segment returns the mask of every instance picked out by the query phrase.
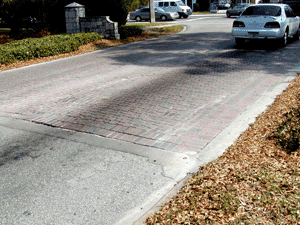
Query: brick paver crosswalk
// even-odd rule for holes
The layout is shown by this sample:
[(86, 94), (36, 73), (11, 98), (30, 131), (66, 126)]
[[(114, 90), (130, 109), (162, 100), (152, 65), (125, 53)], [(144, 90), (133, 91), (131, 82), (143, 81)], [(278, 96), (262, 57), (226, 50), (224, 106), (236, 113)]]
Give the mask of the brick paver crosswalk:
[[(236, 49), (228, 34), (223, 37), (226, 42), (224, 49), (215, 48), (216, 43), (196, 34), (192, 36), (182, 34), (175, 37), (170, 37), (98, 52), (74, 58), (23, 69), (9, 71), (1, 73), (2, 81), (0, 97), (0, 116), (5, 116), (29, 120), (37, 123), (94, 134), (109, 138), (158, 148), (168, 151), (184, 152), (194, 154), (200, 151), (217, 135), (295, 64), (298, 52), (293, 48), (285, 50), (267, 51), (243, 51)], [(185, 49), (184, 55), (178, 50)]]

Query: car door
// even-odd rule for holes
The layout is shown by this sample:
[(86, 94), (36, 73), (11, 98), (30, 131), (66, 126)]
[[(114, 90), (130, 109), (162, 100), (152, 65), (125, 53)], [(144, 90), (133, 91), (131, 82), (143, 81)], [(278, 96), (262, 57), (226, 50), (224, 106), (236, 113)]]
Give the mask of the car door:
[(284, 8), (286, 16), (287, 24), (289, 27), (289, 35), (293, 35), (295, 32), (295, 17), (293, 17), (292, 11), (291, 11), (289, 6), (285, 6)]
[(155, 16), (156, 20), (160, 19), (160, 18), (162, 14), (161, 12), (156, 9), (155, 10)]
[(243, 7), (244, 6), (237, 6), (236, 11), (233, 13), (236, 15), (240, 15), (242, 11)]
[(176, 2), (170, 2), (170, 11), (172, 12), (176, 12), (180, 11), (180, 8), (178, 7)]
[(293, 25), (293, 34), (294, 34), (298, 31), (299, 25), (299, 20), (295, 14), (294, 13), (291, 7), (289, 5), (288, 7), (290, 12), (291, 18)]
[(230, 14), (237, 15), (238, 13), (238, 9), (239, 11), (240, 6), (236, 6), (232, 8), (232, 13)]
[(170, 11), (170, 9), (169, 2), (164, 2), (163, 10), (164, 9), (166, 11)]
[(141, 16), (143, 20), (149, 20), (150, 16), (150, 9), (149, 8), (145, 8), (141, 10)]

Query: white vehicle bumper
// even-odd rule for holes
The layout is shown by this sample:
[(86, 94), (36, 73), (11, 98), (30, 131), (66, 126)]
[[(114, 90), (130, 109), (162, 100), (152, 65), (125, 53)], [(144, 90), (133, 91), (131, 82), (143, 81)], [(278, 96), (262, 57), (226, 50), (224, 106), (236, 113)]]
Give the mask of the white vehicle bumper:
[(235, 38), (254, 39), (278, 39), (283, 37), (284, 33), (285, 32), (281, 29), (259, 29), (261, 30), (255, 29), (251, 30), (247, 29), (248, 30), (241, 28), (233, 28), (232, 31), (232, 36)]
[(179, 18), (179, 14), (178, 13), (176, 14), (171, 14), (170, 16), (171, 18), (169, 19), (174, 20)]

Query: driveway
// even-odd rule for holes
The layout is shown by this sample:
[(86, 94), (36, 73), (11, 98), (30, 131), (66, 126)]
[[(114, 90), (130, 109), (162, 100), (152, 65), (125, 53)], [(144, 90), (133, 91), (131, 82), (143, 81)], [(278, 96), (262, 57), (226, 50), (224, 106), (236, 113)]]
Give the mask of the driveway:
[[(291, 43), (285, 48), (277, 49), (268, 43), (247, 43), (243, 49), (237, 49), (230, 35), (233, 20), (219, 15), (213, 18), (195, 17), (181, 22), (187, 29), (179, 34), (98, 51), (84, 55), (4, 72), (0, 72), (1, 82), (0, 86), (1, 124), (7, 130), (2, 135), (6, 141), (1, 160), (3, 171), (11, 176), (2, 177), (2, 193), (7, 193), (1, 200), (3, 205), (8, 205), (1, 213), (7, 215), (1, 222), (9, 221), (16, 224), (46, 221), (52, 223), (64, 221), (64, 224), (111, 224), (118, 221), (131, 221), (138, 218), (149, 209), (189, 172), (194, 171), (202, 163), (207, 163), (220, 155), (226, 146), (218, 146), (223, 140), (229, 145), (245, 127), (238, 128), (232, 132), (227, 130), (236, 127), (242, 116), (255, 106), (257, 110), (242, 121), (245, 125), (270, 103), (286, 86), (298, 69), (299, 41)], [(23, 186), (28, 194), (33, 187), (28, 180), (36, 181), (37, 197), (31, 193), (29, 200), (16, 194)], [(53, 197), (58, 193), (59, 199), (52, 199), (51, 207), (42, 204), (48, 196)], [(36, 155), (40, 165), (46, 161), (45, 168), (41, 167), (33, 168), (32, 160)], [(17, 173), (15, 168), (24, 168), (29, 170), (22, 175)], [(12, 147), (16, 141), (16, 137), (20, 138), (21, 147)], [(12, 187), (9, 183), (14, 176), (19, 177)], [(76, 201), (77, 206), (66, 214), (62, 213), (74, 206)], [(54, 209), (64, 202), (62, 211)], [(105, 177), (107, 165), (113, 165)], [(84, 184), (88, 183), (88, 192), (84, 192)], [(35, 143), (36, 148), (30, 148), (30, 143)], [(40, 178), (41, 173), (45, 178), (45, 184)], [(37, 204), (28, 203), (38, 199)], [(45, 139), (40, 148), (40, 139)], [(97, 194), (102, 193), (97, 203)], [(16, 213), (11, 211), (16, 208), (20, 209)], [(33, 170), (36, 180), (31, 178)], [(108, 177), (113, 180), (106, 184)], [(269, 101), (261, 101), (262, 96)], [(53, 174), (44, 171), (54, 170)], [(56, 180), (57, 173), (62, 175)], [(82, 201), (87, 195), (89, 200)], [(21, 179), (27, 173), (25, 181)], [(116, 162), (123, 162), (118, 167)], [(101, 182), (107, 186), (99, 186)]]

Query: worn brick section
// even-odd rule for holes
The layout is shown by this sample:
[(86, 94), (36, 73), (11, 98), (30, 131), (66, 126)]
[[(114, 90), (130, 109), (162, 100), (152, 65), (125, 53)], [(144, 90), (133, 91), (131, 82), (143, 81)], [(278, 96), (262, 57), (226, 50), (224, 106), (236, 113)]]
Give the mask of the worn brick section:
[[(49, 68), (51, 76), (40, 81), (35, 79), (13, 86), (19, 90), (13, 91), (9, 86), (9, 82), (2, 84), (0, 115), (42, 123), (57, 127), (95, 134), (109, 138), (176, 152), (195, 153), (199, 151), (204, 147), (285, 73), (293, 64), (287, 59), (286, 64), (273, 68), (269, 63), (277, 60), (278, 52), (246, 52), (242, 53), (234, 49), (224, 53), (216, 53), (204, 55), (198, 54), (204, 46), (194, 45), (190, 40), (187, 46), (182, 46), (189, 37), (183, 36), (180, 41), (170, 38), (160, 42), (148, 42), (109, 51), (105, 51), (64, 61), (62, 66), (59, 62), (22, 70), (23, 77), (30, 74), (37, 77)], [(174, 49), (187, 47), (188, 60), (184, 60), (183, 54), (168, 55), (173, 45)], [(18, 76), (18, 70), (1, 74), (8, 77)], [(280, 56), (295, 55), (294, 51)], [(69, 70), (69, 75), (63, 75)], [(227, 42), (231, 43), (228, 35)]]

